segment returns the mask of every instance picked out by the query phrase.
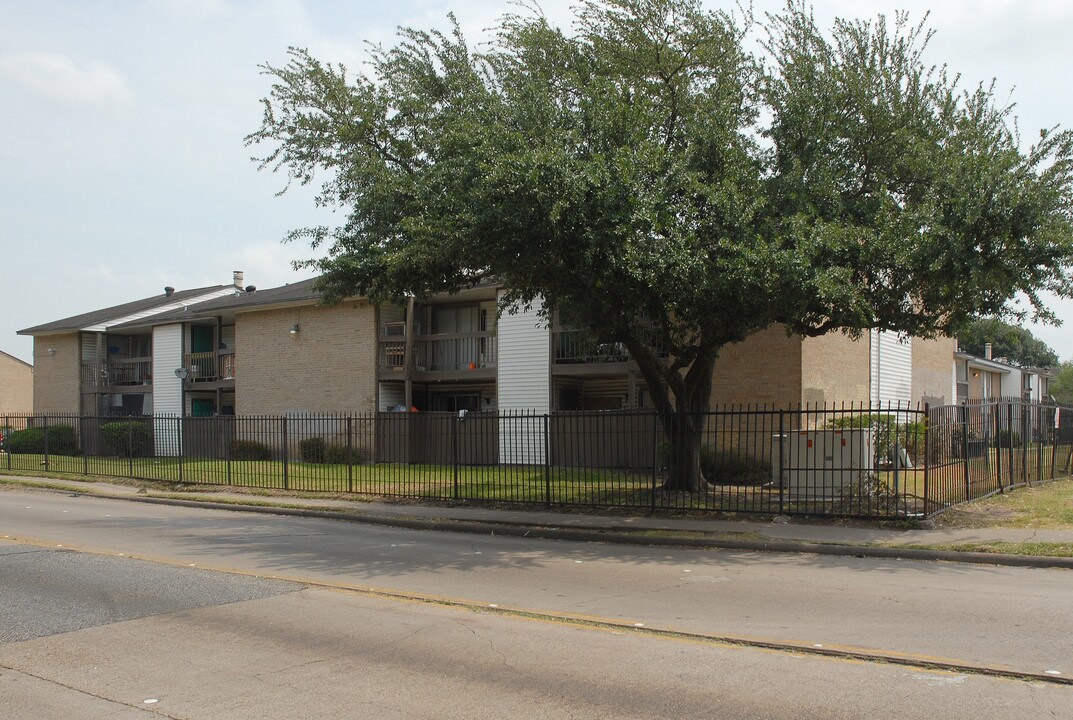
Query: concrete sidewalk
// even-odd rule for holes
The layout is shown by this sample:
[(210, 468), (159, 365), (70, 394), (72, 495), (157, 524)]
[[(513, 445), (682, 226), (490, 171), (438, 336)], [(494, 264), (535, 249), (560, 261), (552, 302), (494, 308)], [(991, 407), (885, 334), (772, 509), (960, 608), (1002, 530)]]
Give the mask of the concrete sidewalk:
[(146, 489), (128, 485), (51, 478), (0, 475), (0, 480), (11, 484), (132, 500), (329, 517), (406, 527), (567, 539), (673, 545), (689, 545), (775, 551), (818, 552), (825, 554), (910, 557), (990, 563), (1073, 568), (1073, 558), (1060, 558), (904, 549), (896, 546), (984, 544), (996, 542), (1073, 544), (1073, 530), (1058, 530), (998, 528), (958, 529), (884, 529), (799, 521), (783, 518), (776, 522), (759, 518), (752, 520), (694, 519), (640, 515), (628, 516), (567, 513), (544, 510), (518, 510), (470, 506), (417, 505), (220, 491), (191, 493)]

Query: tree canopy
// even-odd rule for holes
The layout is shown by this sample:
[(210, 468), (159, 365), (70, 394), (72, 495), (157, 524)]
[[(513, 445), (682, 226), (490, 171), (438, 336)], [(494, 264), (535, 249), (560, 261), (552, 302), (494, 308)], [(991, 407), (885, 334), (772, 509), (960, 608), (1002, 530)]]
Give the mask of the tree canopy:
[(541, 301), (544, 311), (628, 347), (662, 413), (668, 434), (699, 435), (687, 417), (708, 408), (713, 364), (720, 349), (776, 322), (804, 336), (878, 328), (926, 337), (949, 332), (977, 315), (1009, 315), (1011, 297), (1026, 297), (1036, 317), (1050, 318), (1037, 293), (1070, 294), (1072, 136), (1066, 131), (1045, 132), (1023, 153), (1007, 106), (997, 103), (988, 85), (962, 90), (952, 75), (921, 60), (930, 33), (907, 19), (841, 20), (824, 32), (801, 1), (761, 20), (704, 8), (698, 0), (582, 0), (571, 29), (556, 28), (537, 9), (504, 16), (489, 46), (474, 49), (454, 23), (447, 32), (403, 29), (394, 47), (374, 47), (367, 73), (354, 75), (293, 48), (287, 65), (263, 67), (274, 80), (260, 128), (246, 140), (269, 147), (260, 162), (300, 183), (322, 182), (318, 202), (347, 211), (343, 225), (293, 230), (289, 238), (307, 241), (322, 254), (310, 260), (329, 299), (363, 294), (377, 300), (455, 291), (491, 277), (505, 285), (509, 302)]
[(1044, 342), (1025, 329), (994, 318), (981, 318), (970, 323), (957, 333), (959, 349), (977, 356), (984, 356), (986, 343), (992, 343), (992, 358), (1003, 358), (1016, 365), (1023, 367), (1053, 367), (1059, 364), (1058, 355)]

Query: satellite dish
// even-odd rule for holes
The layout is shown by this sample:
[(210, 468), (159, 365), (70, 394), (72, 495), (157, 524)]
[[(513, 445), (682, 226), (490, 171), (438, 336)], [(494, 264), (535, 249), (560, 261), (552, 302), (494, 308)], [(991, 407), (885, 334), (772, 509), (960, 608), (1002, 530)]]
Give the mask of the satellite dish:
[(175, 376), (181, 380), (185, 380), (188, 376), (190, 371), (187, 368), (181, 367), (180, 368), (176, 368), (174, 372)]

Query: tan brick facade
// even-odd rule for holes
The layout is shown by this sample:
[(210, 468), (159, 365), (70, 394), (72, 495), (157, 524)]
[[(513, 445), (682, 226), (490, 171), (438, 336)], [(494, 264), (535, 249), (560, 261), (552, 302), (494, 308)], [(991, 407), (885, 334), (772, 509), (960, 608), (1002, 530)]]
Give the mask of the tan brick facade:
[(33, 411), (33, 367), (14, 357), (0, 351), (0, 413), (14, 413), (27, 414)]
[(802, 339), (801, 392), (801, 402), (826, 404), (837, 403), (868, 403), (870, 398), (870, 351), (869, 336), (867, 331), (855, 340), (841, 333), (833, 332), (819, 337)]
[(33, 408), (35, 413), (44, 414), (81, 413), (81, 349), (79, 332), (37, 336), (34, 339)]
[(953, 392), (953, 354), (956, 349), (956, 340), (951, 338), (942, 338), (931, 340), (913, 338), (912, 343), (913, 366), (912, 383), (913, 400), (917, 402), (929, 401), (933, 404), (955, 404), (958, 398), (951, 396)]
[(801, 374), (802, 344), (800, 336), (788, 336), (783, 326), (773, 326), (748, 337), (745, 341), (727, 346), (722, 351), (715, 365), (711, 401), (713, 406), (725, 403), (734, 404), (762, 404), (788, 406), (798, 403), (802, 395)]
[[(332, 413), (367, 412), (375, 410), (377, 343), (374, 307), (366, 303), (350, 301), (334, 306), (309, 306), (239, 313), (236, 320), (236, 413), (240, 415), (281, 415), (289, 413)], [(299, 324), (299, 332), (293, 336), (289, 329)]]

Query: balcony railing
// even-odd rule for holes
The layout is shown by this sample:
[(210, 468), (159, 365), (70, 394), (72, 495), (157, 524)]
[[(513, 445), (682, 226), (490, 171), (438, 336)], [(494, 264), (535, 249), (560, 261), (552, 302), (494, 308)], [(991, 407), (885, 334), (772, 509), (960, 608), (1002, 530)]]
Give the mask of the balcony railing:
[[(497, 339), (495, 333), (490, 331), (415, 336), (411, 364), (414, 369), (435, 372), (472, 370), (495, 367), (497, 362)], [(406, 338), (384, 333), (380, 343), (380, 369), (404, 369)]]
[[(629, 352), (623, 343), (615, 342), (601, 342), (587, 330), (563, 328), (553, 332), (553, 361), (558, 364), (597, 363), (621, 363), (631, 360)], [(650, 346), (656, 348), (658, 356), (663, 357), (667, 354), (653, 331), (647, 339)]]
[(234, 379), (236, 370), (235, 354), (233, 351), (223, 352), (208, 351), (210, 352), (188, 353), (184, 355), (183, 366), (190, 371), (188, 378), (193, 382), (205, 382)]
[(83, 362), (81, 366), (81, 381), (83, 386), (91, 387), (110, 386), (130, 386), (152, 384), (152, 358), (130, 358), (104, 361), (100, 363)]

